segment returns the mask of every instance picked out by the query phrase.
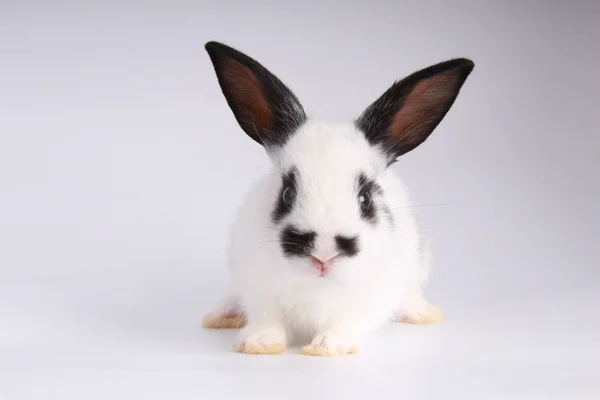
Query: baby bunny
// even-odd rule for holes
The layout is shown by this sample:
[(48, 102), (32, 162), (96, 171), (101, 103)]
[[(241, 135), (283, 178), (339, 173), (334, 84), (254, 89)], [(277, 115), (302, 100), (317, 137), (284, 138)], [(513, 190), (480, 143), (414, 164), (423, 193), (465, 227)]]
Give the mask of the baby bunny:
[(273, 165), (273, 171), (254, 185), (247, 195), (233, 225), (229, 253), (231, 291), (203, 321), (206, 328), (241, 328), (235, 351), (249, 354), (277, 354), (285, 352), (292, 339), (306, 337), (300, 352), (306, 355), (331, 356), (355, 353), (369, 334), (391, 320), (419, 325), (443, 321), (442, 310), (424, 301), (422, 290), (430, 269), (428, 251), (411, 210), (406, 188), (390, 167), (400, 157), (423, 143), (447, 114), (475, 64), (469, 59), (457, 58), (422, 69), (394, 83), (353, 122), (333, 124), (309, 118), (294, 93), (259, 62), (227, 45), (209, 41), (205, 46), (215, 71), (220, 88), (240, 127), (252, 139), (263, 146)]

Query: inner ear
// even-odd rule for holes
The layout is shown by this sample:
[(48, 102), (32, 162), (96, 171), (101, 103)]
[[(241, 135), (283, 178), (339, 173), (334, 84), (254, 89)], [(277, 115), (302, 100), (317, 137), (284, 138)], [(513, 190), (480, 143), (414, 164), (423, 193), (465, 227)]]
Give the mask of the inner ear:
[(419, 82), (414, 87), (406, 96), (401, 107), (395, 115), (389, 128), (388, 134), (393, 142), (398, 142), (403, 149), (403, 153), (412, 150), (425, 140), (424, 135), (429, 135), (434, 128), (430, 126), (434, 121), (442, 117), (441, 113), (447, 111), (454, 100), (456, 94), (456, 86), (454, 74), (450, 71), (432, 77)]
[(305, 122), (306, 116), (302, 106), (292, 91), (273, 74), (254, 59), (226, 45), (216, 42), (208, 42), (205, 46), (212, 63), (223, 94), (239, 125), (248, 136), (265, 147), (280, 146)]
[(274, 116), (271, 107), (267, 101), (263, 88), (255, 74), (247, 67), (231, 58), (224, 58), (222, 61), (222, 84), (227, 92), (227, 100), (235, 115), (243, 129), (252, 132), (257, 135), (261, 132), (265, 132), (270, 131), (273, 125)]
[(434, 65), (416, 72), (391, 86), (383, 95), (368, 107), (356, 121), (357, 127), (362, 130), (371, 144), (379, 146), (386, 154), (390, 163), (394, 162), (398, 157), (416, 148), (425, 141), (445, 116), (453, 104), (462, 86), (474, 67), (473, 61), (465, 59), (455, 59)]

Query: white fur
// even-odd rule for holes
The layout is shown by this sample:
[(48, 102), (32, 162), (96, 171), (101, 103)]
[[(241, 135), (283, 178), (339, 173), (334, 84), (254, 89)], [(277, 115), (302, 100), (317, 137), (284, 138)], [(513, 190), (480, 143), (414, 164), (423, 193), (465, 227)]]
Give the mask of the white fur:
[[(428, 275), (428, 259), (404, 185), (387, 166), (383, 153), (372, 147), (353, 124), (330, 124), (309, 120), (288, 142), (282, 149), (269, 153), (274, 165), (274, 171), (254, 185), (245, 199), (233, 226), (229, 254), (232, 283), (231, 308), (241, 307), (245, 311), (248, 324), (239, 334), (242, 343), (259, 341), (264, 346), (279, 344), (287, 345), (291, 338), (307, 335), (315, 346), (325, 346), (329, 351), (345, 353), (351, 346), (358, 346), (372, 332), (391, 319), (395, 314), (416, 315), (423, 313), (426, 305), (421, 295), (421, 287)], [(286, 222), (317, 232), (316, 255), (323, 259), (333, 256), (335, 251), (334, 235), (359, 235), (359, 255), (340, 259), (328, 276), (321, 277), (306, 259), (283, 257), (279, 240), (279, 229)], [(378, 223), (373, 226), (361, 219), (358, 212), (354, 183), (359, 171), (364, 171), (382, 187), (384, 194), (373, 199), (378, 205)], [(298, 196), (293, 210), (280, 225), (271, 222), (271, 213), (278, 198), (281, 185), (281, 177), (293, 165), (299, 172)], [(393, 213), (393, 225), (380, 209), (385, 204)]]

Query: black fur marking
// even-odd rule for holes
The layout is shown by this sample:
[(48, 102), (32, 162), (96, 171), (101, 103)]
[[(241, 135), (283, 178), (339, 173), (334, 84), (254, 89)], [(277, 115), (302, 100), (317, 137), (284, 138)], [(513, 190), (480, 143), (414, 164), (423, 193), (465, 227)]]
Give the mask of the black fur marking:
[(392, 212), (390, 209), (387, 205), (382, 206), (382, 208), (383, 214), (385, 214), (391, 226), (394, 226), (395, 224), (395, 220)]
[[(291, 212), (295, 203), (297, 192), (297, 169), (293, 166), (287, 173), (282, 176), (282, 185), (274, 208), (271, 214), (272, 221), (276, 223), (280, 222), (283, 218)], [(291, 198), (289, 202), (284, 202), (284, 192), (287, 187), (290, 190)]]
[(291, 225), (287, 225), (282, 231), (280, 235), (281, 246), (284, 254), (287, 257), (307, 257), (311, 255), (316, 237), (316, 233), (313, 231), (303, 231)]
[(243, 53), (222, 43), (211, 41), (205, 44), (205, 49), (208, 53), (212, 63), (222, 92), (239, 125), (253, 140), (266, 147), (280, 147), (306, 122), (307, 117), (301, 103), (292, 91), (272, 73), (257, 61)]
[(358, 195), (364, 192), (368, 193), (371, 197), (371, 203), (368, 209), (364, 211), (361, 210), (361, 218), (370, 223), (375, 224), (377, 221), (377, 208), (374, 197), (383, 193), (381, 186), (374, 181), (368, 178), (366, 174), (362, 173), (358, 175)]
[(338, 252), (342, 255), (350, 257), (357, 255), (359, 251), (358, 246), (358, 237), (347, 237), (339, 235), (336, 235), (335, 238), (336, 245)]
[(369, 179), (366, 174), (360, 172), (358, 179), (358, 185), (361, 190), (366, 190), (374, 196), (383, 194), (383, 190), (379, 184), (373, 180)]
[[(462, 86), (474, 68), (474, 64), (471, 60), (463, 58), (457, 58), (452, 60), (439, 63), (420, 70), (396, 82), (383, 93), (378, 99), (365, 109), (361, 115), (355, 122), (356, 127), (364, 133), (368, 141), (374, 146), (380, 146), (388, 159), (388, 166), (396, 162), (397, 158), (414, 149), (424, 142), (444, 118), (456, 99)], [(431, 78), (441, 78), (432, 87), (419, 90), (410, 104), (412, 109), (408, 112), (410, 123), (398, 125), (404, 128), (399, 131), (394, 131), (396, 117), (403, 108), (418, 84), (426, 81)]]

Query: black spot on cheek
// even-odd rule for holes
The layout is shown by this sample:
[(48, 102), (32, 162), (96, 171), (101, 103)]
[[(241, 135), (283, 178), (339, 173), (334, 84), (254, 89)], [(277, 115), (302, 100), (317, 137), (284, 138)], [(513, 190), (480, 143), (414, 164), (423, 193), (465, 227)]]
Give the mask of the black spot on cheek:
[(281, 231), (280, 236), (281, 245), (284, 255), (288, 257), (298, 256), (299, 257), (307, 257), (311, 255), (316, 237), (316, 233), (312, 231), (303, 231), (291, 225), (288, 225)]
[(359, 251), (358, 246), (358, 237), (348, 237), (337, 235), (335, 238), (336, 245), (338, 252), (342, 255), (351, 257), (357, 255)]

